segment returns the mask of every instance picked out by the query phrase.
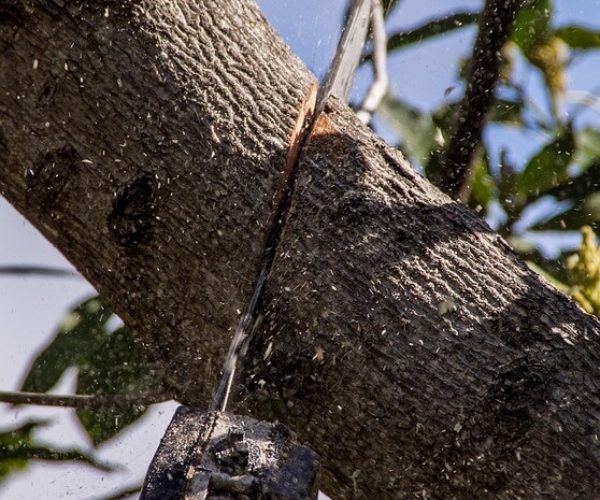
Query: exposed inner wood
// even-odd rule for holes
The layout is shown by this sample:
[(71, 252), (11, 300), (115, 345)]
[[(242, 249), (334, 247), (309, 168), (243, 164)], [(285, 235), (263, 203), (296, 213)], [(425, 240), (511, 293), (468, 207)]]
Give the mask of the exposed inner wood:
[(290, 136), (285, 168), (282, 174), (270, 226), (263, 250), (255, 284), (233, 336), (225, 361), (210, 407), (210, 411), (226, 411), (229, 400), (231, 388), (235, 375), (239, 358), (245, 354), (246, 344), (249, 340), (259, 311), (260, 303), (279, 241), (281, 233), (285, 225), (286, 217), (293, 194), (295, 177), (299, 155), (313, 128), (315, 106), (318, 88), (317, 83), (313, 82), (308, 93), (301, 106), (298, 118)]

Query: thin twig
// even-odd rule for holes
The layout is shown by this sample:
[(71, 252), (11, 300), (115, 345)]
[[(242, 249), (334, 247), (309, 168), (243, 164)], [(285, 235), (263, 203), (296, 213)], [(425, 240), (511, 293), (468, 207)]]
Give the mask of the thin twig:
[(119, 465), (110, 463), (95, 459), (94, 457), (82, 451), (75, 449), (55, 450), (42, 446), (38, 446), (27, 444), (21, 444), (17, 443), (10, 446), (0, 447), (0, 460), (31, 460), (54, 461), (82, 461), (97, 468), (106, 472), (114, 471), (120, 468)]
[(94, 409), (110, 407), (113, 408), (128, 408), (134, 405), (145, 406), (165, 401), (167, 397), (163, 394), (152, 393), (146, 394), (93, 395), (58, 395), (42, 393), (24, 392), (0, 391), (0, 402), (14, 404), (28, 404), (42, 406), (52, 406)]
[(142, 489), (143, 485), (140, 484), (135, 486), (127, 487), (124, 489), (108, 496), (104, 497), (99, 497), (98, 500), (122, 500), (132, 496), (133, 495), (139, 495)]
[[(598, 113), (600, 113), (600, 96), (594, 95), (594, 92), (578, 91), (571, 91), (566, 93), (564, 97), (565, 101), (574, 103), (580, 105), (580, 108), (587, 109), (592, 109)], [(570, 116), (570, 120), (573, 120), (573, 111)]]
[(487, 0), (479, 22), (479, 28), (473, 51), (470, 71), (467, 80), (466, 91), (454, 117), (452, 134), (442, 160), (442, 168), (436, 183), (444, 191), (454, 198), (459, 198), (464, 201), (468, 196), (470, 175), (475, 154), (480, 144), (482, 132), (490, 109), (495, 99), (495, 88), (500, 75), (502, 60), (502, 49), (511, 33), (517, 14), (525, 0)]
[(368, 124), (372, 117), (372, 115), (379, 105), (387, 90), (389, 81), (387, 71), (387, 38), (385, 30), (384, 13), (380, 0), (372, 0), (371, 21), (371, 26), (373, 45), (373, 57), (372, 61), (374, 70), (374, 79), (364, 100), (356, 116), (364, 123)]
[[(416, 27), (390, 34), (387, 38), (387, 49), (388, 53), (400, 48), (429, 39), (435, 36), (441, 35), (464, 27), (476, 22), (479, 18), (479, 12), (466, 11), (445, 15), (445, 17), (428, 20)], [(369, 52), (365, 57), (365, 62), (370, 60), (374, 56)]]
[(7, 265), (5, 266), (0, 266), (0, 275), (23, 276), (33, 276), (31, 275), (46, 277), (58, 277), (77, 278), (81, 278), (81, 275), (75, 271), (67, 269), (43, 266), (27, 265)]

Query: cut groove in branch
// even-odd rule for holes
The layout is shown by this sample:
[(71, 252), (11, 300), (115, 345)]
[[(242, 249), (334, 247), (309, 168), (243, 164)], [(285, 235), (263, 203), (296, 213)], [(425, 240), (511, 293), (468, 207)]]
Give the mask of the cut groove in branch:
[(275, 207), (260, 263), (254, 288), (236, 329), (227, 354), (222, 374), (217, 385), (210, 407), (210, 411), (225, 411), (228, 403), (231, 386), (236, 373), (237, 363), (243, 351), (252, 329), (261, 297), (263, 293), (282, 231), (284, 227), (293, 192), (296, 168), (302, 148), (313, 129), (315, 121), (315, 108), (318, 90), (318, 85), (314, 81), (310, 86), (305, 98), (301, 105), (296, 123), (290, 135), (287, 158), (276, 199)]

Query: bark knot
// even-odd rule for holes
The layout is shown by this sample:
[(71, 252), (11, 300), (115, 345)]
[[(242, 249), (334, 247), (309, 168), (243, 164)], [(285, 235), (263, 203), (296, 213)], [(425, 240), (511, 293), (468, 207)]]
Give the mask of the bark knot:
[(145, 173), (122, 187), (116, 194), (113, 201), (113, 207), (108, 219), (107, 223), (114, 240), (118, 245), (129, 248), (135, 248), (140, 245), (149, 243), (152, 239), (153, 228), (158, 208), (158, 183), (156, 178), (153, 174)]
[(28, 207), (39, 211), (43, 210), (50, 213), (51, 217), (56, 218), (55, 211), (62, 205), (73, 179), (80, 172), (82, 159), (76, 149), (69, 145), (63, 145), (40, 156), (31, 169), (27, 170), (26, 177), (27, 188), (26, 193), (26, 202)]

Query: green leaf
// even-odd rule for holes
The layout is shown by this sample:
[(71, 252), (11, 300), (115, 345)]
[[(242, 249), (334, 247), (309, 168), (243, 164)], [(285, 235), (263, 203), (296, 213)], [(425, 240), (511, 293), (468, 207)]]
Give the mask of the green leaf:
[(523, 119), (522, 115), (524, 106), (522, 101), (515, 101), (497, 98), (493, 105), (490, 116), (490, 121), (502, 123), (513, 126), (523, 126)]
[(512, 33), (511, 39), (517, 44), (528, 59), (531, 51), (534, 47), (543, 43), (551, 37), (551, 21), (553, 8), (551, 0), (531, 0), (519, 10)]
[[(129, 331), (122, 327), (112, 332), (107, 329), (107, 323), (112, 315), (110, 307), (99, 298), (94, 298), (85, 302), (69, 313), (52, 342), (35, 360), (23, 385), (22, 391), (45, 392), (54, 386), (67, 368), (77, 367), (77, 394), (96, 395), (137, 394), (159, 388), (143, 358), (141, 348)], [(79, 409), (77, 415), (95, 445), (111, 437), (141, 416), (147, 408), (134, 406), (125, 410), (109, 408), (97, 410)]]
[(517, 204), (521, 205), (529, 200), (537, 198), (551, 188), (561, 184), (567, 177), (567, 167), (572, 162), (575, 148), (575, 141), (571, 127), (567, 127), (557, 138), (545, 146), (531, 158), (523, 170), (518, 176), (516, 181), (517, 199)]
[(575, 49), (589, 49), (600, 48), (600, 31), (596, 31), (580, 26), (572, 25), (570, 26), (566, 26), (559, 28), (555, 31), (555, 35), (560, 38), (571, 47)]
[(532, 261), (526, 261), (527, 266), (532, 270), (542, 277), (549, 283), (562, 292), (567, 293), (569, 289), (568, 285), (560, 280), (546, 269), (536, 263)]
[(599, 161), (600, 159), (600, 130), (592, 127), (587, 127), (581, 130), (576, 133), (577, 141), (577, 148), (574, 159), (574, 163), (578, 165), (582, 170), (586, 170), (590, 165)]
[(58, 381), (66, 369), (72, 366), (79, 366), (83, 364), (88, 356), (93, 351), (96, 337), (103, 334), (105, 325), (112, 313), (98, 297), (87, 300), (67, 315), (50, 345), (40, 353), (32, 363), (27, 376), (20, 390), (35, 392), (45, 392), (51, 389)]
[(533, 227), (537, 230), (578, 230), (585, 225), (597, 226), (597, 222), (600, 221), (600, 161), (591, 165), (581, 174), (547, 191), (547, 195), (552, 196), (561, 201), (570, 200), (573, 206), (564, 212), (550, 219), (543, 221)]
[(428, 161), (433, 150), (441, 148), (436, 138), (439, 134), (439, 130), (429, 114), (421, 113), (417, 110), (394, 96), (387, 94), (382, 101), (377, 111), (378, 115), (386, 121), (390, 127), (396, 131), (401, 141), (401, 149), (405, 152), (407, 156), (423, 165)]
[[(115, 394), (138, 394), (158, 390), (158, 385), (144, 361), (141, 348), (129, 331), (123, 327), (119, 329), (104, 337), (88, 360), (88, 363), (80, 368), (77, 389), (79, 393), (104, 395)], [(134, 404), (131, 408), (125, 409), (109, 408), (96, 410), (86, 409), (77, 409), (77, 416), (95, 445), (100, 443), (112, 437), (126, 426), (135, 421), (146, 411), (146, 407)]]
[(486, 207), (493, 200), (497, 198), (497, 188), (494, 177), (489, 173), (489, 165), (487, 161), (487, 154), (483, 152), (474, 168), (471, 183), (471, 192), (470, 203), (472, 206), (481, 205), (482, 207)]
[(438, 128), (445, 133), (444, 137), (449, 136), (453, 125), (453, 120), (457, 110), (461, 103), (461, 100), (457, 101), (446, 103), (442, 105), (432, 113), (431, 117), (434, 125)]
[(113, 470), (113, 467), (96, 460), (91, 456), (79, 450), (73, 449), (59, 450), (33, 443), (32, 434), (36, 428), (46, 425), (48, 422), (40, 421), (34, 421), (22, 424), (17, 428), (0, 433), (0, 479), (15, 471), (25, 468), (30, 460), (63, 461), (82, 461), (102, 470)]
[(527, 255), (535, 251), (535, 246), (530, 240), (518, 235), (512, 234), (506, 236), (506, 240), (512, 249), (518, 253), (523, 255), (523, 254)]
[[(517, 96), (515, 99), (499, 98), (495, 99), (490, 112), (488, 121), (492, 121), (512, 126), (523, 127), (524, 123), (522, 115), (524, 112), (525, 104), (521, 96)], [(457, 110), (461, 104), (461, 101), (455, 101), (444, 105), (433, 112), (433, 122), (446, 134), (450, 133)]]
[(588, 225), (598, 231), (600, 220), (600, 191), (592, 192), (585, 196), (570, 209), (547, 221), (541, 223), (535, 226), (535, 230), (543, 231), (548, 230), (573, 230), (580, 229), (583, 225)]
[[(584, 200), (590, 194), (600, 189), (600, 159), (595, 163), (589, 164), (584, 172), (577, 176), (569, 178), (568, 181), (549, 189), (546, 194), (554, 197), (561, 201), (570, 200), (576, 204)], [(574, 228), (579, 230), (579, 227)]]
[(505, 237), (511, 233), (512, 224), (518, 220), (523, 207), (517, 204), (517, 191), (516, 187), (518, 176), (518, 172), (517, 168), (511, 159), (507, 148), (503, 147), (500, 151), (498, 167), (497, 183), (498, 189), (498, 200), (502, 209), (505, 213), (506, 217), (501, 223), (498, 232)]
[(83, 409), (77, 409), (76, 413), (79, 420), (85, 429), (95, 447), (114, 436), (124, 428), (134, 422), (144, 414), (147, 408), (142, 406), (132, 406), (132, 408), (127, 410), (108, 408), (99, 410)]
[(19, 449), (31, 445), (31, 435), (32, 431), (36, 426), (45, 424), (42, 422), (29, 422), (22, 425), (16, 429), (0, 433), (0, 480), (4, 477), (13, 472), (25, 468), (27, 464), (27, 458), (20, 457), (18, 453), (14, 453), (14, 449)]
[(477, 22), (479, 17), (479, 12), (458, 12), (442, 18), (430, 20), (421, 25), (410, 30), (398, 32), (388, 36), (388, 52), (394, 51), (411, 44), (417, 43), (442, 34), (456, 30)]

